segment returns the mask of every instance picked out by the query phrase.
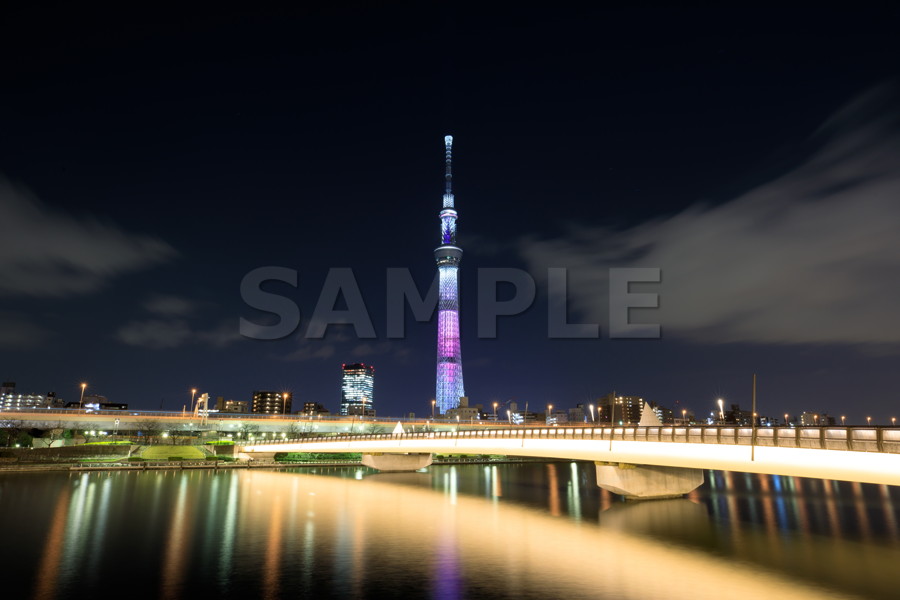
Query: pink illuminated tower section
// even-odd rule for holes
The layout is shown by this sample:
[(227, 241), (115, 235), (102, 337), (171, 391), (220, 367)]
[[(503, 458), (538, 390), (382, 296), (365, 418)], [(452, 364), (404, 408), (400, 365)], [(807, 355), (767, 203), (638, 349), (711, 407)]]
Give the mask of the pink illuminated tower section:
[(436, 407), (443, 415), (447, 410), (458, 407), (460, 398), (465, 395), (461, 362), (459, 316), (458, 270), (463, 251), (456, 244), (456, 229), (457, 213), (454, 207), (454, 196), (452, 192), (452, 175), (451, 170), (452, 136), (445, 136), (445, 192), (443, 196), (443, 208), (440, 213), (441, 229), (441, 246), (435, 249), (434, 254), (438, 266), (439, 282), (437, 365), (436, 390)]

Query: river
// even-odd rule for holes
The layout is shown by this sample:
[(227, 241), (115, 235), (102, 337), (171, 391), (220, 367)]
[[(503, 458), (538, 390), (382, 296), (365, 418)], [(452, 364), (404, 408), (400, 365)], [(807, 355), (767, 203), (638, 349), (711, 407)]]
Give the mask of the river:
[(900, 594), (900, 531), (900, 488), (783, 477), (707, 471), (705, 484), (683, 499), (628, 503), (596, 487), (593, 464), (557, 462), (553, 463), (443, 465), (415, 473), (378, 473), (359, 467), (67, 473), (0, 473), (0, 563), (3, 569), (3, 597), (44, 599), (122, 596), (126, 598), (436, 598), (716, 598), (897, 598)]

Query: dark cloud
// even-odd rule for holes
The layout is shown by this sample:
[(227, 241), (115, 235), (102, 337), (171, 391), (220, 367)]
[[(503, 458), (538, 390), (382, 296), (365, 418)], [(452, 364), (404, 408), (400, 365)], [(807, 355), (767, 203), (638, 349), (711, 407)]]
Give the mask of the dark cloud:
[(152, 313), (165, 316), (185, 316), (191, 313), (196, 309), (196, 302), (184, 298), (168, 295), (157, 295), (147, 300), (144, 304), (144, 308)]
[(167, 349), (182, 346), (190, 341), (192, 334), (191, 330), (186, 321), (182, 320), (174, 320), (154, 319), (145, 321), (133, 321), (120, 328), (116, 334), (118, 340), (128, 345), (159, 349)]
[(648, 222), (623, 231), (578, 226), (568, 237), (553, 239), (525, 239), (519, 249), (535, 274), (546, 273), (546, 267), (569, 267), (569, 299), (573, 310), (602, 324), (607, 321), (608, 267), (661, 267), (662, 283), (642, 286), (660, 294), (660, 309), (642, 312), (644, 320), (662, 324), (663, 334), (705, 342), (900, 344), (900, 323), (896, 308), (900, 290), (900, 149), (897, 111), (895, 89), (880, 88), (863, 96), (829, 119), (810, 139), (815, 149), (799, 167), (729, 202), (714, 206), (694, 206), (672, 217)]
[(93, 218), (76, 218), (46, 206), (26, 190), (16, 187), (0, 177), (0, 295), (11, 295), (56, 297), (94, 292), (118, 275), (146, 268), (172, 259), (177, 253), (168, 243), (154, 237), (129, 233), (110, 223), (105, 223)]
[(48, 331), (35, 323), (27, 316), (17, 312), (2, 311), (0, 315), (0, 348), (19, 349), (31, 348), (37, 346), (46, 340), (50, 335)]
[(157, 349), (170, 349), (191, 344), (204, 345), (220, 348), (228, 345), (241, 339), (237, 324), (233, 319), (229, 319), (212, 328), (194, 328), (186, 319), (178, 318), (160, 318), (141, 321), (132, 321), (123, 326), (116, 332), (115, 336), (119, 341), (128, 345)]

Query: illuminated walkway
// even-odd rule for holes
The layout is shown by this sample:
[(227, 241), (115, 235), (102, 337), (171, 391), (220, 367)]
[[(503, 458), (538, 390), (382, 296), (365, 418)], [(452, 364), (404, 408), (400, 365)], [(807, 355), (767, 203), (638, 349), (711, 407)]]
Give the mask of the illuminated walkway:
[(472, 431), (332, 436), (247, 444), (237, 449), (250, 456), (278, 452), (358, 452), (370, 454), (434, 453), (441, 454), (494, 454), (696, 469), (708, 469), (851, 481), (892, 485), (900, 485), (900, 428), (844, 427), (758, 428), (754, 434), (750, 427), (628, 427), (612, 428), (551, 427), (547, 428), (511, 428)]

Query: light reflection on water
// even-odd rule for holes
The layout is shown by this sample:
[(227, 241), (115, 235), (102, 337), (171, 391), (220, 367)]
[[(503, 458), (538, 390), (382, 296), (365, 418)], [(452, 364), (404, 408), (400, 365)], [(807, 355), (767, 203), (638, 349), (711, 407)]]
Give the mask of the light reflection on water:
[(278, 598), (298, 595), (324, 597), (428, 596), (441, 599), (481, 597), (542, 598), (576, 594), (628, 598), (721, 598), (724, 590), (740, 590), (740, 597), (772, 596), (782, 598), (844, 597), (897, 598), (894, 570), (900, 561), (897, 521), (898, 489), (882, 486), (721, 472), (707, 472), (707, 484), (682, 499), (628, 504), (596, 487), (593, 465), (581, 463), (536, 464), (437, 466), (418, 473), (377, 473), (359, 468), (267, 471), (261, 470), (11, 474), (0, 475), (0, 524), (8, 542), (0, 546), (0, 563), (26, 598), (70, 598), (102, 593), (127, 570), (135, 597), (180, 598), (190, 594)]

